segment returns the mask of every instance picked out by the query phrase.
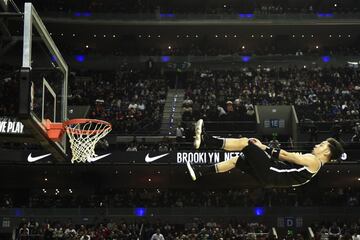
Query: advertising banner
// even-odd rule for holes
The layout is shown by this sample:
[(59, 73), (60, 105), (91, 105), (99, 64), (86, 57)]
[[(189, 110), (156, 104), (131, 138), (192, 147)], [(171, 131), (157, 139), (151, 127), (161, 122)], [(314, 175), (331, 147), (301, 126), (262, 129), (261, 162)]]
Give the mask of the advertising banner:
[[(114, 164), (142, 164), (146, 165), (179, 164), (185, 164), (189, 161), (191, 164), (206, 165), (215, 164), (233, 157), (237, 157), (244, 153), (238, 152), (208, 151), (204, 152), (192, 151), (183, 151), (161, 152), (132, 152), (114, 151), (110, 152), (98, 153), (97, 159), (96, 163), (103, 164), (109, 163)], [(46, 163), (53, 160), (51, 154), (42, 150), (24, 150), (20, 151), (12, 150), (0, 150), (1, 158), (1, 162), (8, 161), (13, 162)], [(67, 163), (71, 163), (70, 158)]]

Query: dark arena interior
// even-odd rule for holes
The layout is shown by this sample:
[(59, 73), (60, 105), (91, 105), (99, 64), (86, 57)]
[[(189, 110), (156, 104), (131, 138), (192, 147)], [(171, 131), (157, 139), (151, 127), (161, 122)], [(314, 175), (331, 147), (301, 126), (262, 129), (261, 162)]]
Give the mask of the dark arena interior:
[[(75, 0), (0, 0), (0, 240), (128, 240), (196, 240), (273, 239), (360, 240), (360, 0)], [(286, 169), (266, 168), (269, 162), (292, 167)], [(268, 157), (265, 161), (250, 154), (252, 148)], [(295, 179), (295, 183), (283, 179)]]

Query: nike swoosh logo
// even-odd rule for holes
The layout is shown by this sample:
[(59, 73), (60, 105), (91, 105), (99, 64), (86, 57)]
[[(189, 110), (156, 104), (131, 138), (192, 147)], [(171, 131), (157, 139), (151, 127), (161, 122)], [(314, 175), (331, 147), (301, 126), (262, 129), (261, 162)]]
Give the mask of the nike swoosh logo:
[(157, 160), (169, 154), (170, 153), (165, 153), (167, 154), (158, 155), (160, 156), (150, 157), (148, 153), (145, 158), (145, 162), (149, 163)]
[(88, 162), (93, 162), (99, 160), (108, 156), (112, 154), (111, 153), (107, 153), (109, 154), (106, 154), (92, 158), (90, 157), (88, 160)]
[(30, 153), (27, 158), (27, 161), (31, 163), (31, 162), (35, 162), (51, 155), (51, 153), (49, 154), (41, 155), (36, 157), (32, 157), (32, 153)]

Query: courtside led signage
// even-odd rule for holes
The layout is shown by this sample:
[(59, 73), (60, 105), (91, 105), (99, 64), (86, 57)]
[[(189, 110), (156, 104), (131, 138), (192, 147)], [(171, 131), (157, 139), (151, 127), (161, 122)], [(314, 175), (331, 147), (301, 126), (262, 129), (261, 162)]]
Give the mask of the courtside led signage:
[(13, 121), (12, 119), (0, 118), (0, 134), (22, 134), (24, 129), (24, 125), (20, 122), (18, 121)]

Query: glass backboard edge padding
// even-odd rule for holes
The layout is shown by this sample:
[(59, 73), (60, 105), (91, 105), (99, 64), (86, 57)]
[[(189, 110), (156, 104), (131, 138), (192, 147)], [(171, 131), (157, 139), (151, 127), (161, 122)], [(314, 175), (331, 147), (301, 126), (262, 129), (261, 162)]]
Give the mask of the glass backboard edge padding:
[[(51, 37), (45, 26), (41, 20), (37, 12), (31, 3), (25, 3), (24, 12), (24, 33), (23, 62), (23, 67), (27, 67), (31, 68), (31, 54), (32, 32), (32, 23), (38, 31), (42, 39), (48, 48), (51, 53), (55, 56), (54, 61), (56, 61), (64, 72), (68, 73), (68, 66), (65, 61), (57, 47)], [(28, 56), (26, 59), (24, 57)]]
[(32, 5), (30, 4), (25, 3), (24, 12), (24, 20), (23, 39), (23, 48), (22, 67), (25, 68), (30, 68), (31, 70), (31, 65), (32, 35)]

